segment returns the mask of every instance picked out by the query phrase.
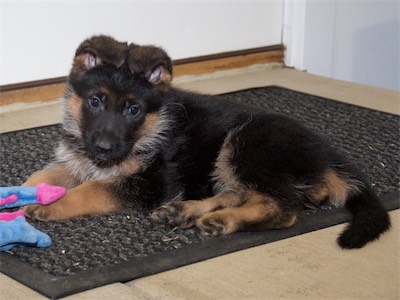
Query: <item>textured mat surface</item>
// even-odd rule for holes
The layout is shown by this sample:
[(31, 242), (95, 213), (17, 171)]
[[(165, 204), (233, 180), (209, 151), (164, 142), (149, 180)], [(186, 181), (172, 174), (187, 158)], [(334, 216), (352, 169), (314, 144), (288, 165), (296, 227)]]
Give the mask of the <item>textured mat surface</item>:
[[(219, 239), (203, 239), (195, 229), (171, 231), (169, 227), (161, 227), (152, 223), (148, 217), (148, 212), (127, 212), (123, 214), (99, 217), (89, 217), (70, 221), (45, 223), (28, 221), (32, 224), (52, 237), (53, 245), (45, 249), (19, 247), (0, 255), (0, 270), (14, 278), (50, 297), (59, 297), (112, 282), (129, 280), (252, 246), (280, 239), (340, 223), (349, 220), (349, 215), (345, 210), (325, 206), (317, 210), (307, 210), (294, 229), (256, 233), (241, 233)], [(307, 125), (328, 138), (350, 156), (359, 163), (378, 193), (386, 202), (388, 210), (398, 207), (397, 193), (399, 188), (400, 117), (354, 106), (277, 87), (266, 87), (235, 92), (223, 96), (235, 101), (243, 102), (263, 109), (288, 115), (303, 121)], [(0, 139), (0, 186), (20, 185), (32, 172), (41, 168), (51, 159), (53, 147), (57, 142), (61, 129), (60, 125), (56, 125), (3, 134)]]

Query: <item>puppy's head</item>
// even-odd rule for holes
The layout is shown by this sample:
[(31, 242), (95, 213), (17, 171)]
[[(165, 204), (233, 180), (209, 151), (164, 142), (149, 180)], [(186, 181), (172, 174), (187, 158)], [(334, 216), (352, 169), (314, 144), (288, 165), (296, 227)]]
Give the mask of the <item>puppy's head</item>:
[(172, 67), (170, 58), (161, 50), (154, 47), (129, 46), (106, 36), (96, 36), (85, 41), (78, 47), (69, 78), (65, 106), (64, 128), (72, 136), (77, 148), (84, 152), (95, 164), (101, 167), (107, 167), (118, 164), (132, 157), (134, 146), (152, 135), (160, 117), (159, 112), (162, 102), (161, 94), (172, 77)]

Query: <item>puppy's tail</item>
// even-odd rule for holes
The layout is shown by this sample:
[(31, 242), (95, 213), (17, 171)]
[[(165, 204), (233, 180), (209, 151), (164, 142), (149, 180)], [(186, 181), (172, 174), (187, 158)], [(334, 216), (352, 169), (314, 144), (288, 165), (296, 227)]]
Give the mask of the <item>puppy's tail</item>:
[(369, 242), (378, 239), (381, 234), (390, 228), (390, 219), (388, 214), (379, 201), (374, 191), (366, 184), (358, 187), (357, 191), (353, 191), (349, 196), (345, 203), (345, 207), (350, 210), (353, 215), (353, 219), (347, 227), (338, 238), (338, 244), (343, 248), (351, 249), (352, 248), (360, 248)]

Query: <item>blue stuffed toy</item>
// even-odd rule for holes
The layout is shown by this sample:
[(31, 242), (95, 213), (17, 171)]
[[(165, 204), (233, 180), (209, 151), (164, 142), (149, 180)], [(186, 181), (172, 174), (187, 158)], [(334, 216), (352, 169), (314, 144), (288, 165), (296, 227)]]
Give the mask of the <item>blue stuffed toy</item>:
[[(19, 210), (14, 212), (0, 212), (0, 251), (7, 251), (18, 245), (26, 245), (40, 247), (47, 247), (51, 245), (51, 240), (49, 236), (35, 228), (27, 222), (23, 210)], [(39, 184), (35, 187), (26, 187), (22, 186), (8, 187), (0, 187), (0, 209), (13, 208), (33, 204), (47, 205), (61, 198), (66, 194), (66, 190), (64, 187), (54, 186), (46, 184)]]

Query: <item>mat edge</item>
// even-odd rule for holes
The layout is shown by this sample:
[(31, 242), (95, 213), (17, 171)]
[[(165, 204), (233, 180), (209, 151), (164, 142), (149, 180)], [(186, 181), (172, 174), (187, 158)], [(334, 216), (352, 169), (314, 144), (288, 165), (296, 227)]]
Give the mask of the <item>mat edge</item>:
[[(154, 254), (143, 258), (133, 258), (125, 262), (96, 268), (67, 277), (56, 277), (36, 268), (27, 263), (12, 258), (10, 259), (28, 270), (22, 277), (16, 278), (15, 264), (9, 262), (5, 263), (0, 259), (0, 272), (16, 280), (47, 297), (57, 299), (109, 284), (120, 282), (122, 283), (158, 273), (185, 266), (202, 261), (269, 243), (327, 228), (350, 221), (351, 215), (345, 208), (337, 208), (320, 212), (312, 217), (301, 218), (296, 226), (283, 230), (255, 232), (243, 232), (224, 237), (206, 240), (195, 245), (199, 246), (194, 252), (190, 245), (177, 249)], [(393, 193), (386, 194), (380, 197), (385, 208), (390, 211), (400, 208), (400, 190)], [(218, 251), (208, 255), (203, 255), (208, 247)], [(165, 257), (175, 262), (166, 264)], [(34, 273), (36, 282), (29, 281)], [(331, 216), (340, 213), (333, 222)], [(305, 226), (306, 230), (299, 230), (300, 225)], [(184, 261), (176, 262), (178, 256), (180, 260), (184, 257)], [(146, 265), (147, 271), (142, 267)], [(4, 255), (0, 252), (0, 258)], [(118, 269), (123, 266), (122, 270)], [(170, 255), (173, 251), (174, 255)]]

